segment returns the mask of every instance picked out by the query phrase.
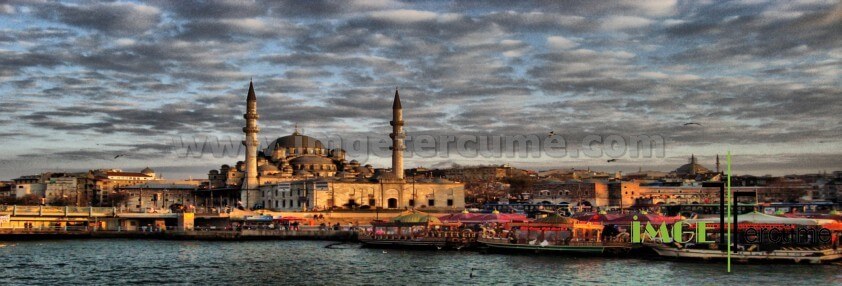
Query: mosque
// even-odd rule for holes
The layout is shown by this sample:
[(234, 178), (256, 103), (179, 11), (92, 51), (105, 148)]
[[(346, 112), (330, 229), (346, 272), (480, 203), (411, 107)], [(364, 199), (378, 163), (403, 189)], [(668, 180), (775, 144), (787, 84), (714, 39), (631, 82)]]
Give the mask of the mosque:
[(277, 210), (319, 210), (340, 208), (351, 209), (414, 209), (454, 211), (464, 209), (464, 184), (440, 179), (404, 179), (403, 156), (405, 134), (403, 130), (404, 123), (399, 93), (395, 91), (391, 120), (392, 158), (391, 169), (376, 169), (370, 165), (363, 165), (356, 160), (346, 161), (344, 149), (328, 149), (319, 140), (303, 134), (297, 129), (290, 135), (277, 138), (259, 151), (257, 100), (252, 81), (247, 96), (246, 124), (244, 128), (246, 153), (245, 161), (237, 162), (235, 166), (224, 165), (218, 170), (211, 170), (208, 175), (211, 189), (239, 188), (240, 203), (247, 208), (261, 208)]

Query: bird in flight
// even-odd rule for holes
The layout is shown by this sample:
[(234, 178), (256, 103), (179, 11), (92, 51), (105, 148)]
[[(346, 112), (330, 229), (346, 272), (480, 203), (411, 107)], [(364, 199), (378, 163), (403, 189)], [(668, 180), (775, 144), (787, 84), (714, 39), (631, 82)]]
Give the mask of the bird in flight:
[(125, 154), (121, 154), (117, 155), (113, 158), (116, 159), (120, 157), (127, 156), (126, 154)]
[(683, 126), (695, 125), (702, 126), (700, 123), (692, 122), (688, 122), (690, 123), (684, 123)]
[(616, 159), (611, 159), (607, 160), (608, 163), (612, 162), (616, 162), (618, 160)]

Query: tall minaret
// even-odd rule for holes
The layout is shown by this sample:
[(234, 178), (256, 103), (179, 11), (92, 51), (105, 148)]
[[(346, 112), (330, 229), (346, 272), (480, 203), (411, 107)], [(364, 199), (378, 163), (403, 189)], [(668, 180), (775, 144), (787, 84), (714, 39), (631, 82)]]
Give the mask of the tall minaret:
[(259, 144), (258, 137), (259, 130), (257, 123), (259, 116), (257, 112), (257, 102), (252, 82), (250, 82), (247, 98), (247, 112), (243, 115), (246, 120), (246, 125), (243, 129), (245, 136), (243, 143), (246, 147), (245, 170), (245, 177), (241, 189), (241, 201), (246, 208), (251, 208), (257, 201), (257, 197), (259, 184), (257, 177), (257, 149)]
[(404, 141), (406, 136), (403, 130), (404, 123), (402, 113), (402, 108), (398, 91), (396, 88), (393, 105), (393, 118), (390, 124), (393, 128), (393, 130), (390, 136), (393, 142), (390, 148), (392, 151), (392, 169), (395, 175), (399, 179), (404, 179), (403, 156), (403, 150), (405, 150)]
[(720, 173), (720, 161), (718, 153), (716, 156), (716, 164), (715, 162), (716, 173)]

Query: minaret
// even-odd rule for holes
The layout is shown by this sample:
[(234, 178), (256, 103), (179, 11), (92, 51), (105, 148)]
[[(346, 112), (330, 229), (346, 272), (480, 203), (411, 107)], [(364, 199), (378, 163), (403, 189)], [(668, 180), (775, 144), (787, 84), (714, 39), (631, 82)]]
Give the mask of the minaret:
[(393, 118), (390, 124), (393, 130), (390, 136), (393, 142), (390, 148), (392, 151), (392, 169), (395, 175), (399, 179), (404, 179), (403, 156), (403, 150), (405, 150), (404, 141), (406, 136), (403, 130), (404, 123), (402, 113), (402, 108), (398, 91), (396, 88), (393, 105)]
[(716, 156), (715, 169), (716, 167), (716, 173), (720, 173), (720, 161), (718, 153)]
[(241, 201), (247, 209), (256, 203), (259, 185), (257, 177), (257, 149), (259, 144), (258, 137), (259, 130), (257, 123), (259, 116), (257, 112), (257, 102), (252, 82), (250, 82), (247, 98), (247, 112), (243, 115), (246, 120), (246, 125), (243, 129), (245, 136), (243, 143), (246, 147), (245, 170), (245, 175), (241, 189)]

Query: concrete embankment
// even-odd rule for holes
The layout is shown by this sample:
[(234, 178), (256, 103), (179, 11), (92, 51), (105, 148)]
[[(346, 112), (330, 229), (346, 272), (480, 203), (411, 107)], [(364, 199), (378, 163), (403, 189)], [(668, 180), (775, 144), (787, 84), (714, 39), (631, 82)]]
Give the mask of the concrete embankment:
[(8, 240), (61, 239), (70, 239), (93, 238), (103, 239), (114, 238), (147, 239), (190, 240), (219, 241), (277, 240), (314, 240), (337, 241), (356, 241), (357, 237), (355, 232), (347, 231), (323, 231), (315, 230), (293, 231), (265, 230), (219, 231), (176, 231), (154, 232), (116, 231), (40, 231), (6, 230), (0, 232), (0, 240)]

